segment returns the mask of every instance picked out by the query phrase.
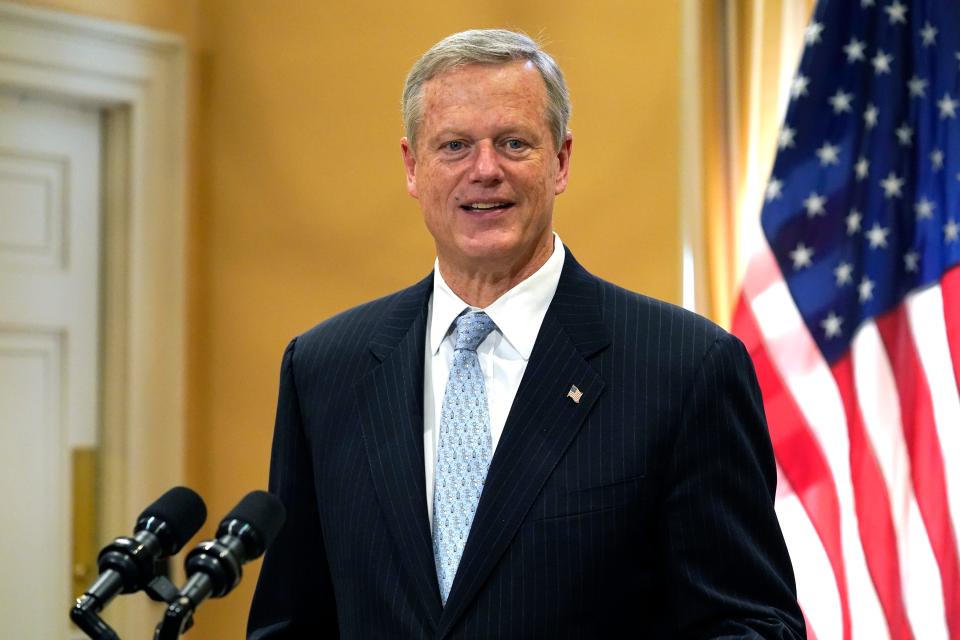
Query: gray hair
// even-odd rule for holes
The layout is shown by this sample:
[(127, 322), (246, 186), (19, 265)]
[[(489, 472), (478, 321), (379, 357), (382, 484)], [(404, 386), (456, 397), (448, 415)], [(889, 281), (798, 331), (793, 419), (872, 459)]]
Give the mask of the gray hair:
[(571, 103), (561, 70), (552, 57), (540, 48), (539, 44), (525, 34), (502, 29), (467, 30), (448, 36), (429, 49), (413, 66), (406, 79), (402, 99), (402, 113), (405, 130), (410, 146), (414, 147), (415, 135), (423, 116), (423, 85), (433, 78), (456, 67), (471, 64), (504, 64), (518, 60), (527, 60), (537, 68), (545, 84), (547, 95), (546, 116), (558, 150), (562, 144), (567, 132), (567, 126), (571, 112)]

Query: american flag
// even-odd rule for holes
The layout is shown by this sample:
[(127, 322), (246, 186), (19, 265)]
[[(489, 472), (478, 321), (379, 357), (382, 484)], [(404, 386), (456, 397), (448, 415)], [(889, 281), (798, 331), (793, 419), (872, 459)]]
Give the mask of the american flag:
[(751, 350), (759, 377), (780, 473), (777, 509), (792, 557), (811, 638), (960, 639), (960, 394), (960, 0), (820, 0), (804, 35), (804, 53), (790, 89), (789, 103), (732, 327)]

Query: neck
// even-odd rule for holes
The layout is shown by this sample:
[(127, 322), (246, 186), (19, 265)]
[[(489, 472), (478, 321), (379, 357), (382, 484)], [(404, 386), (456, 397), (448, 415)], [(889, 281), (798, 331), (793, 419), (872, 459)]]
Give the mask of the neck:
[(512, 288), (532, 275), (543, 266), (553, 253), (554, 237), (552, 233), (548, 237), (549, 242), (535, 247), (533, 251), (522, 259), (506, 263), (493, 263), (489, 261), (467, 264), (458, 264), (438, 255), (439, 266), (444, 280), (453, 292), (469, 305), (478, 308), (486, 308)]

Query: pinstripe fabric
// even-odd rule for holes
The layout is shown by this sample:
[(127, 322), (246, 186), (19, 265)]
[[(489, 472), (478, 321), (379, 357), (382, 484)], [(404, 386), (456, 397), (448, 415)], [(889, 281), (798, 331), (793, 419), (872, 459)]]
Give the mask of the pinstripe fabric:
[[(422, 388), (426, 308), (432, 280), (336, 316), (292, 341), (284, 356), (269, 486), (288, 505), (288, 523), (266, 557), (250, 616), (250, 638), (539, 638), (635, 636), (653, 638), (803, 638), (790, 564), (773, 510), (774, 462), (751, 364), (739, 341), (703, 319), (671, 305), (631, 293), (590, 276), (568, 253), (558, 290), (546, 316), (495, 454), (447, 605), (442, 608), (433, 564), (423, 479)], [(566, 396), (573, 383), (584, 393), (578, 404)]]

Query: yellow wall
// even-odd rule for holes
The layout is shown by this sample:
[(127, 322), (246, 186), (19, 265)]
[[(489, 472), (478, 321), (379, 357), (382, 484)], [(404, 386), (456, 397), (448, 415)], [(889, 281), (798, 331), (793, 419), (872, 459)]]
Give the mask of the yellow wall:
[[(502, 26), (543, 36), (566, 73), (574, 102), (572, 182), (556, 206), (556, 226), (563, 239), (587, 268), (628, 287), (677, 302), (680, 293), (679, 204), (679, 115), (680, 3), (655, 0), (462, 3), (436, 0), (415, 3), (284, 0), (33, 0), (34, 4), (136, 23), (182, 34), (191, 52), (191, 203), (188, 416), (189, 425), (188, 480), (206, 499), (213, 523), (249, 490), (265, 485), (280, 355), (289, 338), (339, 310), (404, 286), (428, 273), (434, 252), (415, 201), (406, 196), (398, 147), (401, 128), (398, 107), (403, 77), (417, 56), (443, 36), (464, 28)], [(256, 575), (256, 564), (233, 595), (204, 605), (190, 638), (240, 638)]]

